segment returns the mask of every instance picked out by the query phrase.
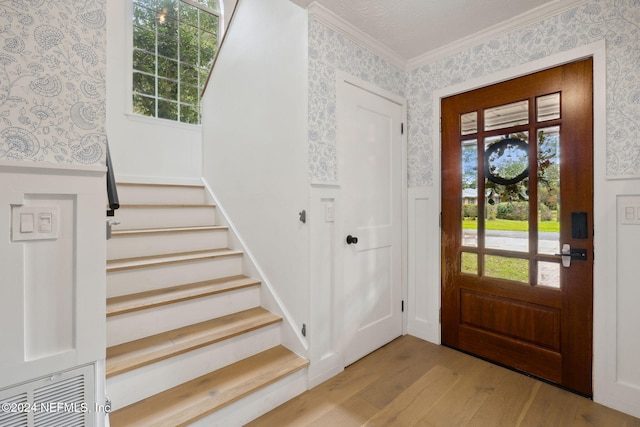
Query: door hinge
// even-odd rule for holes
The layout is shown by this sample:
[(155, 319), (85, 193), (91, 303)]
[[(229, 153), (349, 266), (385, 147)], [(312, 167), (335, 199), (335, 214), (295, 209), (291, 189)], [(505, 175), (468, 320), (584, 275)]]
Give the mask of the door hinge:
[(401, 133), (403, 136), (404, 132), (404, 124), (402, 121), (401, 126)]
[(441, 229), (442, 227), (442, 212), (440, 212), (439, 217), (439, 225)]
[(401, 311), (404, 312), (404, 300), (402, 300), (401, 303)]
[(439, 311), (439, 322), (441, 325), (442, 321), (442, 308), (440, 308)]

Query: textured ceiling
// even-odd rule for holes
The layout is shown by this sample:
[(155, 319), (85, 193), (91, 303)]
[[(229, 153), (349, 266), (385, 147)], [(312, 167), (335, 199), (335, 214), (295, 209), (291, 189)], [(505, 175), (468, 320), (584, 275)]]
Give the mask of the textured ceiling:
[[(316, 0), (317, 3), (329, 10), (390, 49), (403, 58), (409, 60), (484, 30), (546, 4), (558, 2), (560, 0)], [(290, 0), (305, 8), (314, 0)]]

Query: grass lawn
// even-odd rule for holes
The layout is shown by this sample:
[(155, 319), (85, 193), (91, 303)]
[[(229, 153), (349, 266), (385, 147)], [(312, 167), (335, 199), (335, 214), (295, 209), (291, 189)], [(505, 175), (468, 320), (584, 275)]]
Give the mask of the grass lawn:
[[(511, 258), (486, 255), (484, 276), (486, 276), (511, 280), (527, 283), (529, 282), (529, 276), (528, 261), (523, 259)], [(468, 253), (462, 253), (462, 273), (478, 274), (478, 258), (476, 254)]]
[[(487, 220), (486, 225), (486, 229), (491, 230), (518, 231), (528, 231), (528, 223), (525, 221), (519, 221), (499, 219)], [(544, 221), (539, 224), (539, 231), (546, 232), (559, 232), (560, 224), (556, 221)], [(477, 229), (477, 220), (463, 219), (463, 229)]]

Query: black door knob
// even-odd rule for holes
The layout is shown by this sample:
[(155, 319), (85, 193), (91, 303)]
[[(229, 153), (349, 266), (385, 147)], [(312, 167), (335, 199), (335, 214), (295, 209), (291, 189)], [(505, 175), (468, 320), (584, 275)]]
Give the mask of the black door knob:
[(358, 238), (350, 235), (349, 234), (346, 238), (347, 245), (348, 244), (357, 244), (358, 242)]

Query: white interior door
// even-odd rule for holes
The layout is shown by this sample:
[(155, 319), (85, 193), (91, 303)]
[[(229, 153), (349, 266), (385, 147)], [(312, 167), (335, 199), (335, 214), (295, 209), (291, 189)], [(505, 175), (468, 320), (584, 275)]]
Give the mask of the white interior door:
[(402, 256), (401, 252), (402, 178), (402, 138), (401, 129), (402, 105), (346, 82), (342, 82), (338, 99), (338, 118), (339, 170), (343, 193), (343, 257), (345, 366), (350, 364), (387, 343), (402, 334)]

